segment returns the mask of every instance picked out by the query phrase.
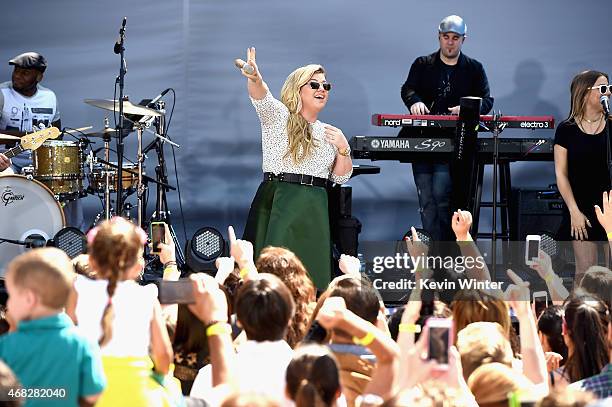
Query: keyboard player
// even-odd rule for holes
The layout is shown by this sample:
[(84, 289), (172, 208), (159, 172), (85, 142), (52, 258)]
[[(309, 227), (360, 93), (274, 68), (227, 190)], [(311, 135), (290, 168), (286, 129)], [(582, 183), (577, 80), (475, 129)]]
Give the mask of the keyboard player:
[[(476, 60), (465, 55), (461, 50), (466, 38), (467, 28), (462, 18), (452, 14), (442, 20), (438, 29), (439, 50), (431, 54), (419, 57), (413, 62), (407, 79), (400, 90), (403, 101), (412, 114), (447, 114), (458, 115), (460, 98), (466, 96), (482, 97), (481, 114), (489, 113), (493, 105), (493, 99), (490, 95), (487, 77), (482, 64)], [(451, 210), (449, 206), (451, 196), (451, 179), (448, 163), (439, 163), (413, 162), (412, 167), (419, 200), (422, 227), (437, 241), (454, 240), (450, 224)], [(399, 137), (454, 137), (454, 129), (440, 129), (403, 127)]]

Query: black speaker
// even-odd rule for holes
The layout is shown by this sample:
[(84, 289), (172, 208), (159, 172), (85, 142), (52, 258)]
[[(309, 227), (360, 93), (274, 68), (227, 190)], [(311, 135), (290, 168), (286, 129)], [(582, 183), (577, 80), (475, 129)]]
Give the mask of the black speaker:
[(350, 218), (352, 215), (352, 190), (351, 186), (347, 185), (342, 185), (339, 190), (339, 216), (342, 218)]
[(554, 236), (557, 232), (561, 223), (564, 206), (563, 200), (559, 192), (553, 186), (547, 189), (543, 188), (532, 188), (512, 189), (510, 207), (510, 237), (511, 241), (524, 241), (527, 235), (532, 234), (538, 234), (541, 232), (549, 232)]

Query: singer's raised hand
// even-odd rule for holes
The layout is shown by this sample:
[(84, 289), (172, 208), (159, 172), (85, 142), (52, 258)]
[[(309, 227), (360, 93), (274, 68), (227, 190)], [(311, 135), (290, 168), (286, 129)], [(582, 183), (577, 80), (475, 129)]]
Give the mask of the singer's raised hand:
[(267, 86), (263, 80), (258, 68), (256, 61), (256, 52), (255, 47), (247, 48), (247, 64), (251, 66), (254, 72), (251, 74), (247, 73), (244, 68), (241, 71), (242, 75), (249, 79), (247, 83), (249, 95), (254, 99), (259, 100), (264, 98), (268, 90)]

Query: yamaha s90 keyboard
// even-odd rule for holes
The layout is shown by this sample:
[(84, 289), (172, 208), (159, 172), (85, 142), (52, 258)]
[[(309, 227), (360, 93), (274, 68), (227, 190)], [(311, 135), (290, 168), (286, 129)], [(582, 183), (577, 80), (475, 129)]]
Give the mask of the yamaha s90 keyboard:
[[(418, 127), (441, 128), (451, 128), (456, 127), (460, 116), (454, 115), (413, 115), (407, 114), (403, 115), (393, 114), (372, 114), (372, 124), (376, 126), (393, 127)], [(546, 129), (554, 129), (554, 116), (501, 116), (499, 119), (499, 128)], [(480, 116), (480, 124), (479, 131), (490, 131), (494, 126), (493, 121), (494, 117), (490, 115)]]
[[(357, 136), (352, 138), (350, 143), (353, 157), (357, 159), (384, 160), (395, 160), (407, 162), (445, 161), (450, 159), (454, 151), (454, 141), (450, 138), (409, 138), (387, 137)], [(499, 137), (498, 142), (499, 159), (506, 161), (553, 161), (553, 139), (547, 138), (505, 138)], [(494, 146), (493, 138), (478, 138), (477, 143), (476, 155), (479, 162), (483, 163), (492, 162)]]

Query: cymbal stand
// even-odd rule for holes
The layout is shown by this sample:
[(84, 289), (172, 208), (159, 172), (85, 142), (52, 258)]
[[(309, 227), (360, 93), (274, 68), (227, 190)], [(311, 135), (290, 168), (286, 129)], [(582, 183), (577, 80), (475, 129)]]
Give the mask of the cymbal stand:
[(143, 165), (145, 157), (143, 153), (142, 144), (142, 137), (143, 133), (146, 123), (136, 122), (134, 125), (136, 129), (137, 135), (137, 147), (138, 151), (137, 158), (138, 171), (137, 194), (137, 225), (142, 228), (143, 224), (143, 216), (145, 208), (143, 202), (145, 190), (145, 186), (143, 182)]
[[(104, 218), (108, 221), (111, 217), (111, 204), (110, 181), (110, 173), (111, 169), (109, 165), (105, 163), (105, 169), (104, 206)], [(105, 131), (103, 136), (105, 157), (105, 161), (108, 162), (110, 161), (110, 140), (111, 142), (110, 132)], [(105, 117), (104, 122), (104, 128), (105, 130), (109, 128), (109, 121), (108, 117)], [(93, 174), (93, 161), (90, 169)]]

